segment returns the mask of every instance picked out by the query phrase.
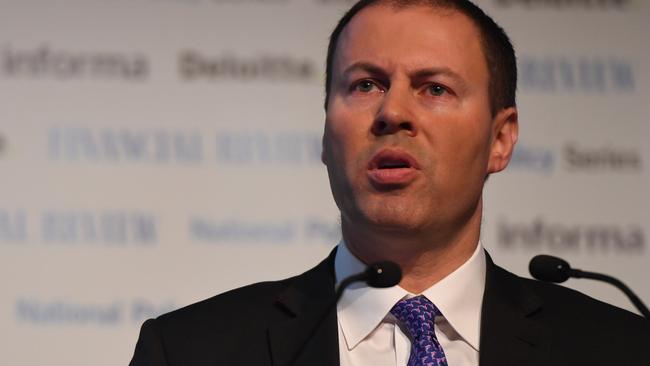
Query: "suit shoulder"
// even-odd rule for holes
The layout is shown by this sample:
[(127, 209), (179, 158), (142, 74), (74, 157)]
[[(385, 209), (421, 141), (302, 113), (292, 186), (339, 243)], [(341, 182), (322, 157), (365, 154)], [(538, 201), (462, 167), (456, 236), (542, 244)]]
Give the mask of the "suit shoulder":
[(317, 287), (330, 280), (333, 287), (333, 259), (337, 249), (334, 249), (327, 258), (314, 267), (301, 274), (277, 281), (269, 281), (256, 283), (231, 290), (162, 315), (155, 320), (159, 323), (166, 323), (183, 322), (189, 320), (221, 318), (226, 324), (244, 316), (251, 318), (272, 320), (285, 315), (281, 309), (285, 309), (278, 301), (291, 287), (300, 286), (307, 286), (308, 288), (302, 290), (308, 293), (310, 288)]
[(576, 290), (559, 285), (542, 282), (530, 279), (522, 279), (538, 294), (544, 298), (546, 304), (571, 309), (575, 311), (592, 313), (604, 317), (615, 317), (621, 320), (636, 321), (645, 320), (638, 315), (626, 310), (593, 298)]
[(160, 316), (156, 319), (159, 324), (163, 324), (212, 319), (216, 317), (228, 320), (235, 311), (241, 314), (258, 314), (265, 309), (272, 308), (277, 299), (277, 296), (290, 284), (294, 277), (282, 280), (262, 282), (252, 284), (231, 290), (183, 307)]

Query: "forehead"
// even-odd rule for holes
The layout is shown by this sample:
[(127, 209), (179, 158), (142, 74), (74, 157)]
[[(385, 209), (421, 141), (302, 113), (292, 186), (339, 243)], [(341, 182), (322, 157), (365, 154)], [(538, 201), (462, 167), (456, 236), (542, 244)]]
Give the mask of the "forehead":
[(342, 32), (337, 46), (334, 63), (335, 74), (342, 67), (360, 61), (370, 61), (387, 68), (449, 67), (457, 71), (487, 73), (487, 66), (481, 45), (481, 37), (478, 29), (469, 17), (453, 9), (416, 5), (404, 7), (395, 7), (388, 4), (368, 6), (356, 14)]

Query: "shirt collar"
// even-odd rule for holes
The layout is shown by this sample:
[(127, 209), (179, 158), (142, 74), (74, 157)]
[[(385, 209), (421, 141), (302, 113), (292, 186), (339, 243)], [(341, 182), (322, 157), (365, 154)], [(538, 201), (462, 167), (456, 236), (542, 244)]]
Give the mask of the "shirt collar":
[[(337, 305), (337, 315), (348, 349), (352, 349), (378, 326), (394, 305), (398, 301), (408, 294), (407, 291), (398, 286), (387, 288), (373, 288), (362, 282), (355, 282), (345, 290)], [(335, 261), (335, 271), (337, 283), (349, 276), (365, 270), (366, 265), (351, 253), (343, 241), (338, 244)]]
[(473, 348), (477, 351), (479, 350), (481, 311), (485, 286), (486, 264), (485, 254), (480, 240), (474, 252), (467, 261), (453, 272), (423, 292), (426, 297), (435, 304), (448, 322), (461, 337)]
[[(479, 347), (481, 311), (485, 282), (486, 258), (480, 241), (472, 256), (460, 267), (443, 279), (421, 293), (434, 303), (457, 333), (471, 346), (478, 351)], [(405, 297), (414, 296), (399, 286), (380, 289), (370, 287), (358, 281), (346, 289), (337, 305), (337, 315), (348, 349), (353, 349), (377, 327), (390, 311), (396, 302)], [(342, 240), (338, 246), (335, 261), (335, 270), (337, 283), (344, 278), (365, 270), (366, 265), (352, 254)]]

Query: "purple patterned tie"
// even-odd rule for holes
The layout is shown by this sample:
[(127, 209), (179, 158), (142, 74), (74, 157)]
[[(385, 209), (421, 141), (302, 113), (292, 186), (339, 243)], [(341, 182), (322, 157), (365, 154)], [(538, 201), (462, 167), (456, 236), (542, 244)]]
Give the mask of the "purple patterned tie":
[(434, 330), (434, 322), (435, 316), (442, 316), (441, 312), (425, 296), (422, 295), (408, 299), (400, 300), (390, 311), (401, 323), (407, 327), (412, 339), (412, 343), (411, 350), (407, 366), (447, 366), (446, 357), (442, 348), (436, 337)]

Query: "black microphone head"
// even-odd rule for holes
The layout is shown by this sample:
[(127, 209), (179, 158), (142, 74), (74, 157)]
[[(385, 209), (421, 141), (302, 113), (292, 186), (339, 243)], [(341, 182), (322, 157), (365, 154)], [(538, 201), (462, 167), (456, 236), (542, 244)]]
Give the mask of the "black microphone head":
[(384, 261), (378, 262), (369, 265), (366, 271), (367, 284), (372, 287), (383, 288), (391, 287), (397, 285), (401, 280), (402, 275), (401, 268), (396, 263), (388, 261)]
[(529, 262), (529, 271), (534, 278), (541, 281), (559, 283), (566, 281), (571, 275), (572, 270), (569, 263), (557, 257), (546, 255), (537, 255)]

